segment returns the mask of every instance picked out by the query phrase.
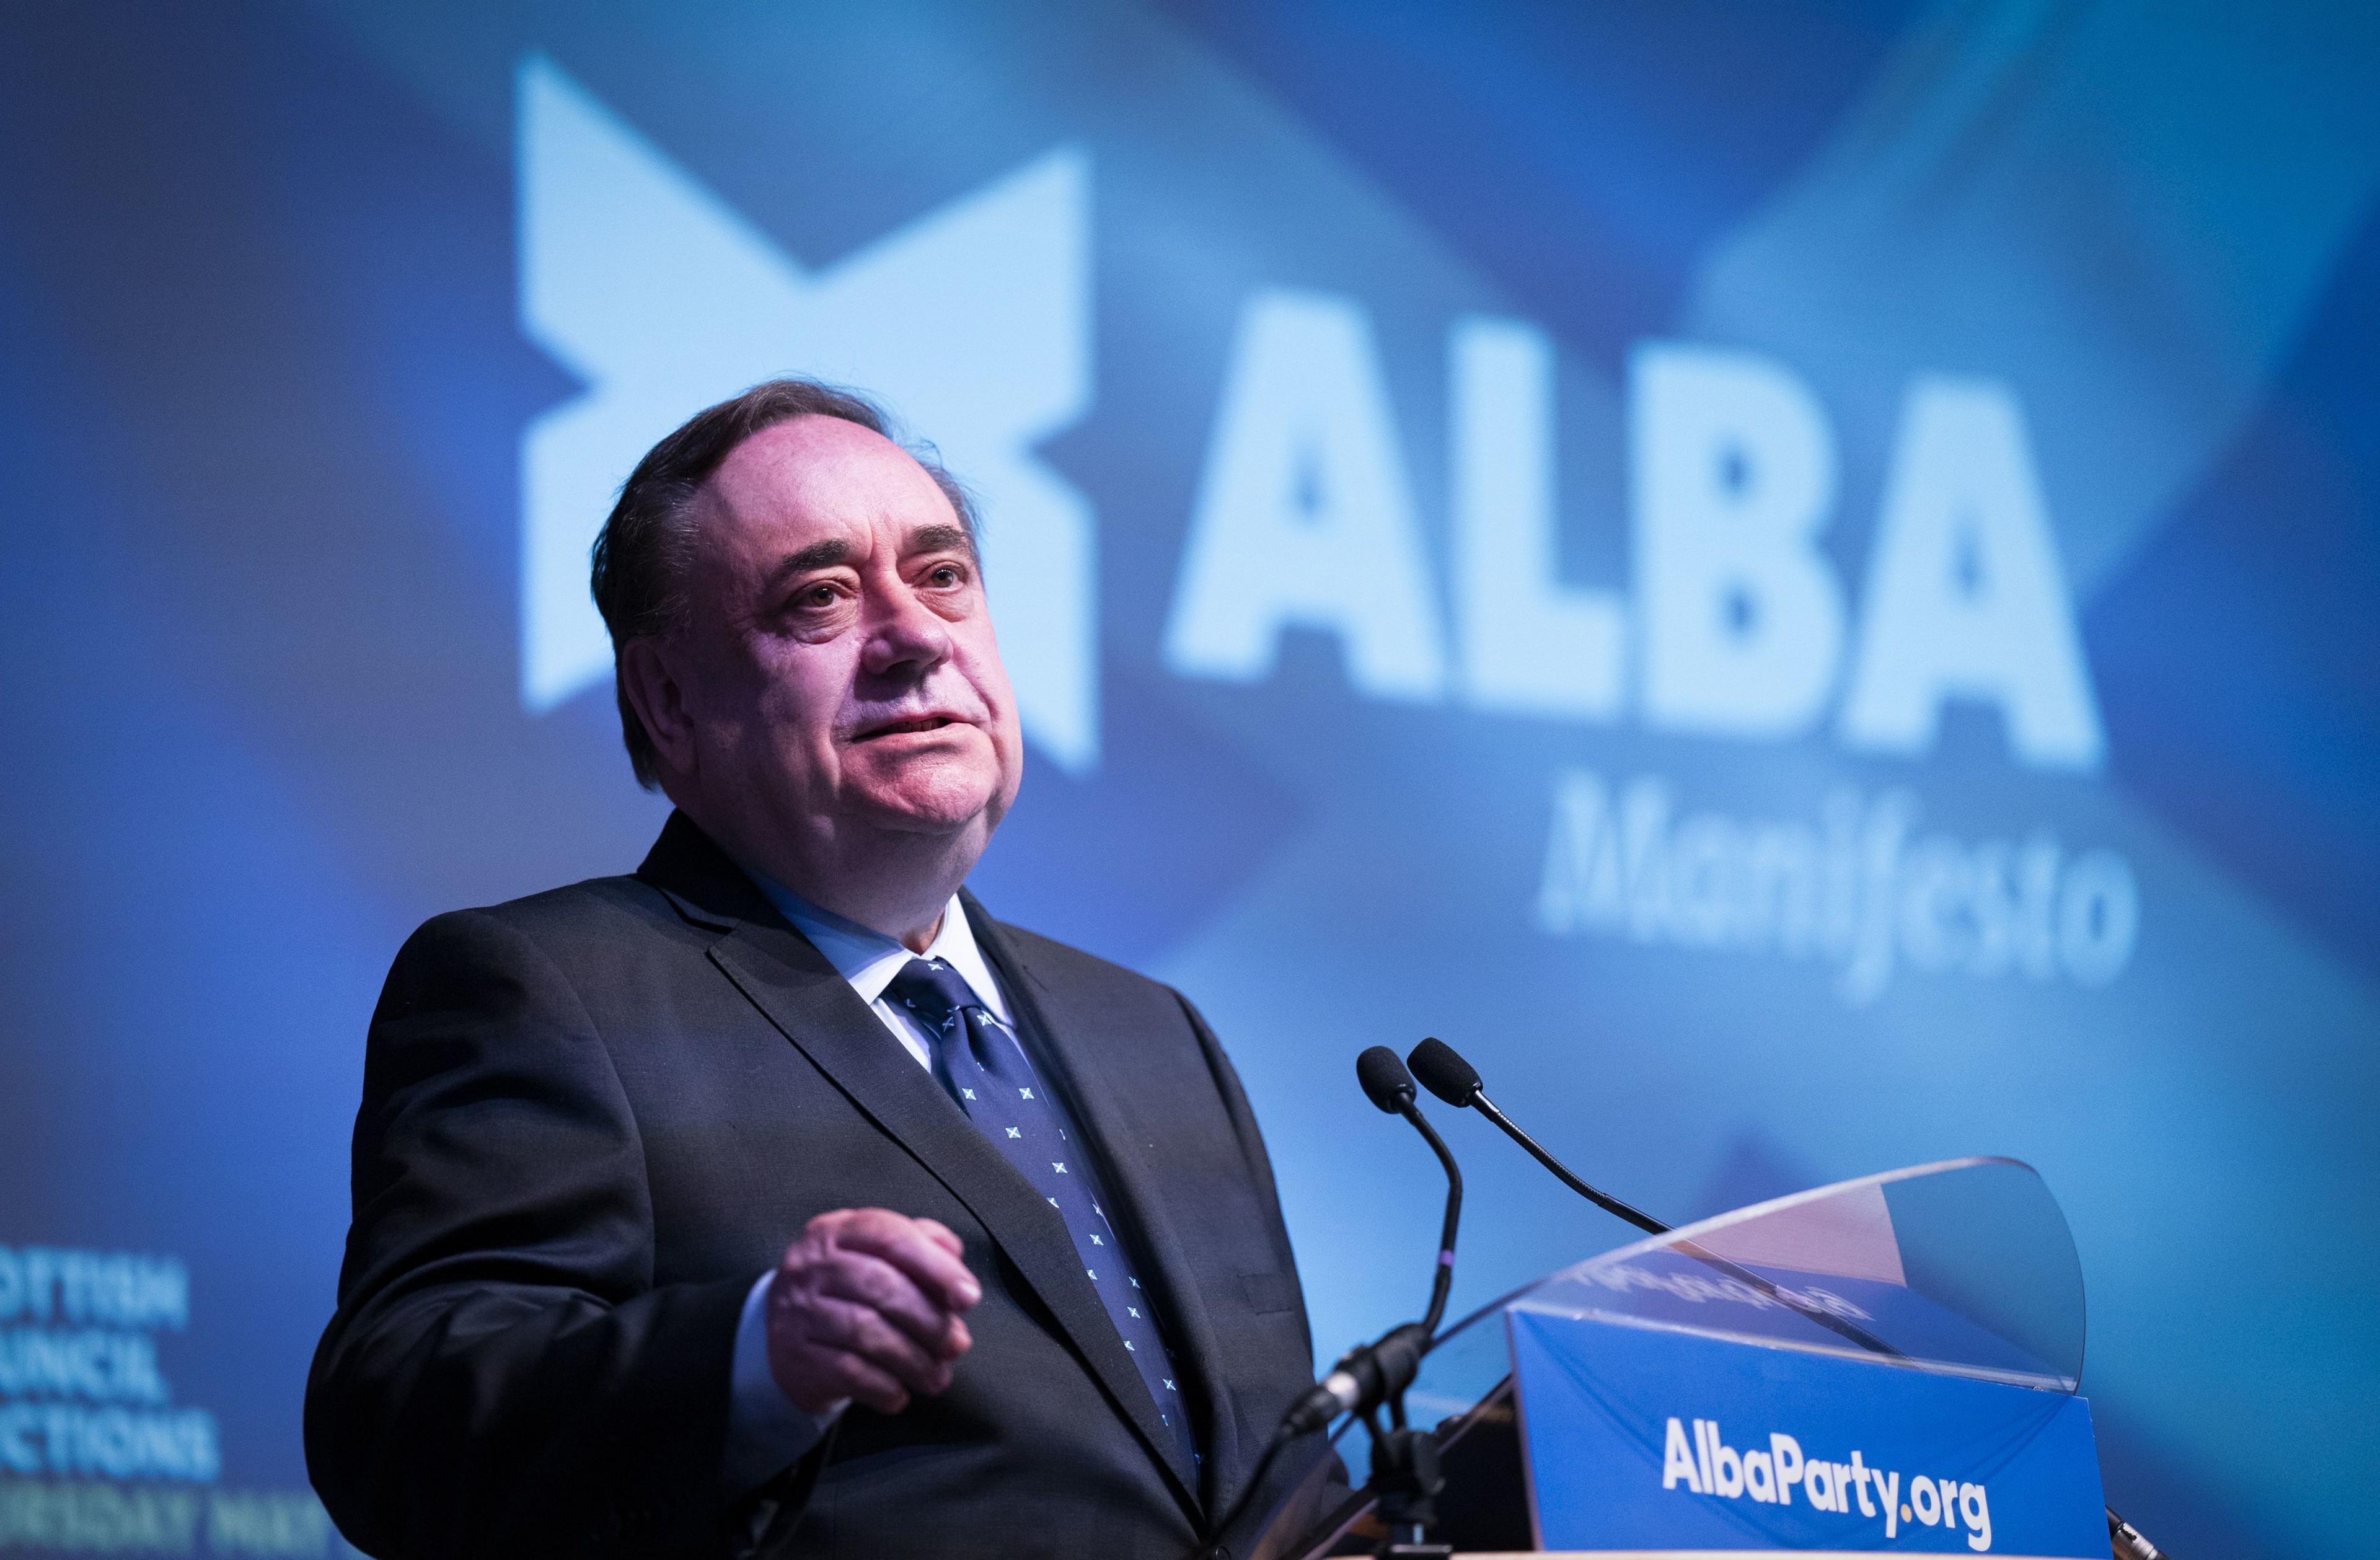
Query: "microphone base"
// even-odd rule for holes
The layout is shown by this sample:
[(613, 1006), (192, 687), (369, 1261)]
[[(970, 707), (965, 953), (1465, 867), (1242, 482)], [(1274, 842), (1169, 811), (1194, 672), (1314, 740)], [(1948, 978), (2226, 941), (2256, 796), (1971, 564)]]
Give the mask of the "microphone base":
[(2168, 1560), (2165, 1554), (2109, 1507), (2107, 1512), (2110, 1530), (2111, 1545), (2117, 1560)]
[(1438, 1523), (1434, 1499), (1445, 1487), (1436, 1439), (1429, 1432), (1400, 1425), (1373, 1443), (1372, 1484), (1378, 1496), (1378, 1517), (1387, 1531), (1376, 1555), (1414, 1557), (1417, 1560), (1439, 1560), (1453, 1554), (1451, 1546), (1431, 1542), (1428, 1530)]

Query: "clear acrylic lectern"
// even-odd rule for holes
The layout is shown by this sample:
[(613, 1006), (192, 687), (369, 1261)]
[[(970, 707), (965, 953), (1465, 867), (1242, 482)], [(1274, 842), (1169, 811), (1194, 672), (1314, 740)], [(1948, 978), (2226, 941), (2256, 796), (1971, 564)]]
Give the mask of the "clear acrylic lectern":
[[(1414, 1423), (1435, 1425), (1448, 1487), (1439, 1500), (1439, 1537), (1461, 1552), (1537, 1548), (1539, 1487), (1566, 1448), (1524, 1437), (1514, 1380), (1515, 1322), (1589, 1321), (1631, 1332), (1572, 1332), (1585, 1347), (1641, 1342), (1645, 1332), (1725, 1342), (1742, 1351), (1719, 1357), (1745, 1372), (1814, 1355), (2071, 1396), (2079, 1386), (2084, 1342), (2084, 1295), (2074, 1243), (2053, 1198), (2031, 1167), (2007, 1159), (1974, 1157), (1873, 1176), (1738, 1210), (1564, 1268), (1498, 1299), (1447, 1328), (1425, 1359), (1405, 1401)], [(1258, 1560), (1305, 1560), (1339, 1546), (1371, 1509), (1367, 1493), (1320, 1510), (1323, 1468), (1318, 1467), (1269, 1526)], [(1741, 1548), (1803, 1547), (1773, 1537)], [(1695, 1451), (1709, 1477), (1698, 1422)]]

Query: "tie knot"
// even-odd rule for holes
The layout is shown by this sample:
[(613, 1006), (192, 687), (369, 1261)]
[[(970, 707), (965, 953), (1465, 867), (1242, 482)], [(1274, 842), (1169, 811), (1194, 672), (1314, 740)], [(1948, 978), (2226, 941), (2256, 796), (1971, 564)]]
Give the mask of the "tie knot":
[(886, 988), (888, 996), (910, 1010), (928, 1025), (938, 1030), (947, 1027), (953, 1014), (965, 1008), (983, 1005), (967, 982), (952, 966), (940, 959), (911, 958)]

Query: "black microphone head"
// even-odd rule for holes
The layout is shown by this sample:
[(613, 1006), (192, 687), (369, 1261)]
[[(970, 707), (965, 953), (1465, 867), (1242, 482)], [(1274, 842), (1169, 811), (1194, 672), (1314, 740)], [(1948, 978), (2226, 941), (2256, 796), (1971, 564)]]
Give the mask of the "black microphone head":
[(1413, 1075), (1436, 1096), (1460, 1109), (1471, 1105), (1482, 1091), (1482, 1082), (1478, 1073), (1460, 1054), (1440, 1040), (1433, 1037), (1422, 1040), (1407, 1056)]
[(1387, 1046), (1376, 1045), (1366, 1050), (1358, 1056), (1356, 1068), (1360, 1085), (1369, 1100), (1383, 1113), (1401, 1115), (1416, 1099), (1416, 1087), (1403, 1063)]

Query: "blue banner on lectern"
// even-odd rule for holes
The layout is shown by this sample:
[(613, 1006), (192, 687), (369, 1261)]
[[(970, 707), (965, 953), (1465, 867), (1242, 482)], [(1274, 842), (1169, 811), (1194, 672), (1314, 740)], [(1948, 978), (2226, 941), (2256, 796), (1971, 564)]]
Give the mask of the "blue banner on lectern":
[(1542, 1549), (1815, 1550), (2103, 1558), (2108, 1545), (2088, 1404), (2077, 1396), (1893, 1366), (1515, 1309), (1507, 1312), (1537, 1537)]

